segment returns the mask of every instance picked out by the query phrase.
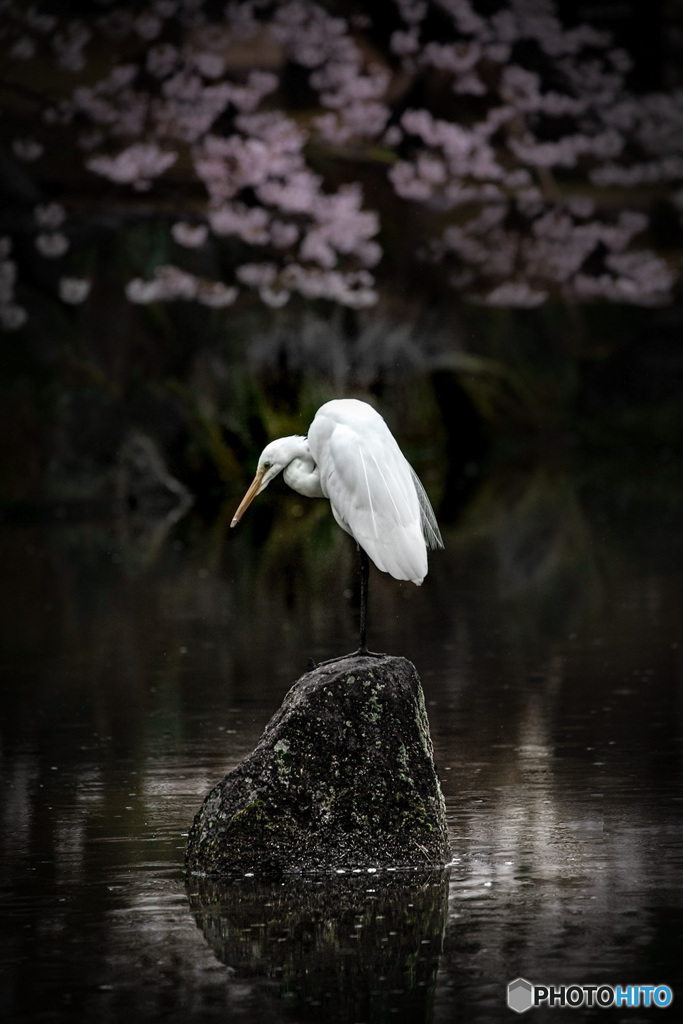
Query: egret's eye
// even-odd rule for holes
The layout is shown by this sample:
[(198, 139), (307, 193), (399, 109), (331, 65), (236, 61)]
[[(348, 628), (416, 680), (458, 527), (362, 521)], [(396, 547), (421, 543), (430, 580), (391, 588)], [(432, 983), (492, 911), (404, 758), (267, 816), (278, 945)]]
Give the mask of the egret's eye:
[(270, 461), (266, 461), (262, 464), (265, 469), (269, 469), (272, 468), (272, 462)]

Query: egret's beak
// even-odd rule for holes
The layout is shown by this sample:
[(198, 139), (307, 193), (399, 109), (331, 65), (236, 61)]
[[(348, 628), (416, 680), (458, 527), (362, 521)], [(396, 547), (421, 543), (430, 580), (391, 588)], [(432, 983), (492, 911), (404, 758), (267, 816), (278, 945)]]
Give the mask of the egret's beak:
[(241, 519), (245, 511), (260, 491), (266, 471), (265, 466), (258, 469), (255, 477), (240, 504), (231, 522), (231, 527), (235, 527)]

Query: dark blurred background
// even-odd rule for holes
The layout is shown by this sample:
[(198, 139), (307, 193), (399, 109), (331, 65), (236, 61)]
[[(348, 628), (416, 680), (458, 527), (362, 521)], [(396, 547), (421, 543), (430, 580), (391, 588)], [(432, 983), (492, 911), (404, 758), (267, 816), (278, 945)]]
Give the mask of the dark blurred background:
[[(211, 308), (197, 301), (134, 303), (126, 299), (126, 282), (189, 255), (194, 272), (229, 281), (243, 255), (236, 240), (215, 238), (196, 249), (182, 250), (170, 230), (178, 219), (198, 223), (204, 215), (202, 188), (184, 158), (142, 191), (98, 177), (84, 167), (83, 112), (61, 128), (58, 116), (44, 117), (82, 82), (89, 86), (118, 63), (143, 61), (151, 45), (181, 45), (202, 29), (177, 12), (164, 18), (160, 36), (108, 31), (98, 42), (96, 20), (112, 12), (110, 5), (44, 5), (30, 9), (62, 21), (37, 30), (20, 4), (5, 24), (4, 46), (27, 52), (7, 62), (0, 87), (6, 110), (0, 143), (0, 235), (9, 239), (4, 292), (11, 295), (0, 354), (3, 516), (23, 515), (27, 508), (77, 504), (81, 509), (180, 499), (176, 479), (211, 517), (225, 496), (239, 493), (264, 442), (274, 435), (305, 431), (317, 407), (332, 396), (353, 395), (376, 401), (427, 481), (447, 519), (475, 484), (487, 460), (573, 459), (577, 451), (635, 467), (677, 463), (681, 457), (683, 377), (682, 318), (679, 277), (683, 234), (671, 180), (628, 190), (601, 188), (600, 202), (617, 210), (626, 201), (648, 215), (647, 243), (672, 269), (674, 285), (658, 304), (568, 300), (556, 290), (533, 309), (471, 303), (440, 270), (421, 261), (422, 230), (435, 210), (401, 202), (387, 190), (383, 161), (357, 145), (307, 151), (307, 161), (330, 182), (362, 182), (366, 206), (379, 210), (382, 259), (374, 271), (377, 303), (364, 309), (294, 294), (284, 308), (271, 308), (248, 290), (229, 308)], [(681, 85), (683, 19), (679, 3), (626, 1), (618, 4), (558, 4), (565, 28), (589, 24), (609, 31), (633, 61), (623, 80), (634, 95), (677, 95)], [(274, 104), (308, 125), (315, 93), (297, 91), (302, 65), (285, 65)], [(54, 56), (46, 40), (70, 21), (93, 32), (82, 71), (65, 66), (64, 48)], [(67, 255), (47, 258), (36, 246), (36, 211), (52, 203), (63, 210), (43, 233), (68, 239)], [(242, 63), (225, 71), (242, 82), (249, 66), (264, 67), (272, 57), (252, 39), (235, 48)], [(385, 25), (398, 25), (392, 5), (379, 5), (372, 37), (377, 61)], [(18, 159), (14, 141), (29, 136), (45, 148), (37, 160)], [(88, 297), (63, 299), (63, 279), (85, 280)], [(558, 169), (560, 190), (572, 189), (575, 172)], [(484, 14), (505, 9), (505, 4), (479, 4)], [(218, 13), (198, 5), (211, 26)]]

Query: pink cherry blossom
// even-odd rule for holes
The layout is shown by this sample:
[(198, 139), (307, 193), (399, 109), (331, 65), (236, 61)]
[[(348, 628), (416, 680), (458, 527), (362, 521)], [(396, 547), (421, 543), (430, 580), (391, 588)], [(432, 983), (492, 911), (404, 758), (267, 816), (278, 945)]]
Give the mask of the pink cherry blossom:
[(15, 262), (4, 257), (0, 262), (0, 304), (6, 305), (13, 300), (16, 281), (17, 271)]
[[(550, 0), (516, 0), (486, 5), (464, 0), (391, 0), (383, 15), (310, 0), (242, 0), (211, 7), (202, 0), (153, 0), (130, 7), (111, 5), (92, 17), (44, 13), (17, 0), (5, 0), (11, 16), (0, 37), (2, 52), (18, 76), (27, 72), (20, 62), (46, 59), (62, 85), (43, 105), (37, 125), (15, 126), (12, 153), (27, 165), (43, 155), (43, 122), (53, 138), (66, 129), (84, 168), (121, 189), (147, 193), (138, 209), (162, 210), (170, 238), (185, 250), (200, 249), (212, 238), (204, 253), (174, 250), (190, 266), (207, 255), (230, 253), (239, 284), (275, 309), (295, 295), (362, 308), (378, 299), (372, 268), (382, 263), (380, 208), (400, 225), (404, 213), (417, 233), (414, 252), (443, 265), (443, 278), (467, 296), (490, 305), (534, 306), (558, 294), (572, 301), (613, 300), (646, 304), (664, 301), (675, 280), (663, 259), (637, 244), (649, 224), (647, 213), (626, 210), (614, 194), (606, 204), (600, 191), (647, 187), (683, 206), (683, 91), (634, 96), (626, 85), (630, 59), (605, 34), (586, 24), (563, 27)], [(170, 264), (129, 282), (125, 293), (135, 302), (190, 300), (225, 309), (241, 294), (229, 281), (212, 281)], [(46, 259), (62, 258), (69, 249), (63, 206), (51, 210), (50, 193), (36, 209), (34, 247)], [(153, 187), (172, 168), (177, 200), (170, 215), (167, 188), (158, 203)], [(288, 109), (291, 71), (303, 87), (305, 106)], [(14, 277), (0, 297), (3, 309), (22, 309), (14, 300)], [(352, 179), (361, 168), (374, 193)], [(64, 204), (78, 210), (79, 197), (68, 197)], [(5, 312), (3, 323), (22, 316)]]
[(548, 297), (547, 291), (535, 290), (525, 281), (515, 282), (511, 281), (500, 285), (487, 294), (483, 300), (487, 305), (509, 307), (521, 307), (532, 308), (543, 304)]
[(208, 282), (200, 281), (196, 295), (197, 301), (206, 306), (217, 309), (221, 309), (233, 305), (239, 294), (238, 288), (231, 286), (227, 286), (222, 282), (218, 281), (214, 282)]
[(56, 232), (38, 234), (35, 239), (35, 245), (40, 254), (46, 258), (53, 259), (62, 257), (69, 250), (69, 240), (64, 234)]
[(17, 60), (27, 61), (32, 59), (35, 55), (36, 51), (36, 44), (30, 35), (23, 35), (14, 43), (9, 52), (11, 57)]
[(49, 202), (51, 203), (39, 204), (34, 208), (34, 215), (36, 222), (40, 227), (53, 229), (61, 226), (66, 218), (66, 212), (63, 206), (56, 202)]
[(52, 46), (57, 56), (58, 63), (60, 67), (73, 73), (80, 72), (85, 66), (86, 61), (83, 50), (91, 37), (89, 29), (79, 20), (69, 22), (65, 31), (56, 33), (52, 38)]
[(34, 139), (29, 137), (27, 138), (18, 138), (13, 140), (12, 145), (12, 151), (17, 158), (25, 162), (32, 162), (38, 159), (43, 155), (44, 149), (43, 144)]
[(62, 301), (69, 304), (80, 304), (85, 301), (89, 294), (91, 287), (91, 281), (85, 279), (73, 277), (62, 277), (59, 282), (59, 295)]
[(145, 190), (149, 188), (153, 179), (161, 175), (177, 161), (177, 152), (164, 152), (156, 143), (137, 143), (121, 151), (115, 156), (96, 156), (86, 160), (86, 168), (119, 184), (132, 184), (137, 190)]
[(175, 241), (179, 244), (189, 248), (196, 248), (202, 246), (205, 242), (208, 236), (208, 227), (204, 224), (193, 225), (185, 222), (178, 222), (172, 225), (171, 232)]
[(2, 236), (0, 240), (0, 329), (7, 331), (17, 330), (25, 324), (28, 318), (27, 310), (16, 302), (15, 289), (17, 278), (17, 267), (16, 262), (8, 257), (12, 249), (11, 239), (7, 236)]
[(6, 331), (10, 331), (17, 330), (25, 324), (28, 318), (26, 309), (14, 303), (9, 303), (4, 305), (0, 304), (0, 328)]

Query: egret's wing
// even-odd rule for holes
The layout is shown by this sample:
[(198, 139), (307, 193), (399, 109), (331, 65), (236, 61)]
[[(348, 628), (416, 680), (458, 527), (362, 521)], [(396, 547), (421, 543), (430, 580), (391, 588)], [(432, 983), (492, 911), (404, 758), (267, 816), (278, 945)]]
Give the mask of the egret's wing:
[(315, 457), (319, 467), (322, 489), (329, 499), (337, 522), (357, 540), (380, 570), (388, 572), (396, 578), (421, 583), (427, 572), (427, 559), (424, 531), (428, 533), (430, 543), (441, 541), (435, 518), (421, 484), (417, 488), (413, 471), (381, 417), (358, 425), (336, 422), (326, 433), (325, 443), (316, 444)]

